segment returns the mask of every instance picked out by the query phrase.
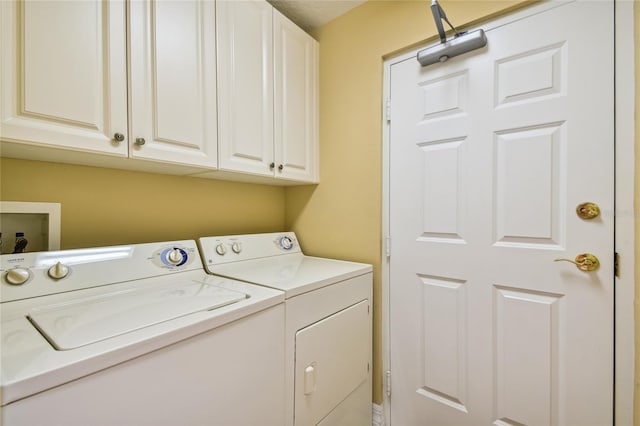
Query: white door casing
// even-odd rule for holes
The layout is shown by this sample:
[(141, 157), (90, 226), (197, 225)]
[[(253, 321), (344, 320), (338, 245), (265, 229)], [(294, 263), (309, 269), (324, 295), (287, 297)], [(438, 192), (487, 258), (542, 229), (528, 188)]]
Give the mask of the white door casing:
[[(576, 2), (490, 29), (488, 47), (440, 65), (421, 68), (413, 56), (390, 66), (391, 119), (389, 140), (388, 213), (393, 252), (389, 260), (389, 341), (392, 381), (391, 424), (611, 424), (613, 413), (613, 27), (612, 2)], [(554, 258), (571, 258), (586, 251), (597, 255), (603, 263), (597, 272), (581, 272), (569, 263), (553, 263)], [(599, 203), (603, 215), (591, 222), (577, 218), (574, 207), (587, 200)]]

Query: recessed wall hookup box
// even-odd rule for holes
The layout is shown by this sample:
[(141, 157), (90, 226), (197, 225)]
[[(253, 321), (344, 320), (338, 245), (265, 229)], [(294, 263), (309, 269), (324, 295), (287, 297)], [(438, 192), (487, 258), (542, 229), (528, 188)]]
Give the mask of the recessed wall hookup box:
[(24, 251), (29, 252), (59, 250), (60, 245), (61, 204), (55, 203), (0, 201), (0, 231), (2, 235), (2, 245), (1, 250), (2, 254), (12, 253), (16, 246), (16, 233), (24, 233), (24, 237), (27, 241)]

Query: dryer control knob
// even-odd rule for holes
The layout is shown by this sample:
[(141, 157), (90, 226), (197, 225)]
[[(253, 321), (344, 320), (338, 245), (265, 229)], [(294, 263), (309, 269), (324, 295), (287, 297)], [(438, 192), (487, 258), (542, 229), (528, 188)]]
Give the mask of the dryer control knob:
[(280, 247), (285, 250), (290, 250), (293, 248), (294, 244), (293, 240), (288, 236), (284, 236), (280, 238), (279, 243)]
[(31, 274), (29, 270), (24, 268), (14, 268), (16, 269), (11, 269), (6, 272), (5, 278), (6, 282), (12, 285), (22, 285), (30, 278)]
[(234, 242), (232, 245), (232, 249), (234, 253), (239, 254), (242, 250), (242, 244), (239, 242)]
[(49, 277), (50, 277), (57, 280), (60, 279), (64, 278), (68, 275), (69, 271), (69, 267), (65, 265), (60, 262), (57, 262), (57, 263), (50, 268), (49, 267), (48, 273)]
[(218, 254), (222, 256), (226, 254), (226, 249), (223, 243), (219, 243), (216, 247), (215, 249), (217, 253)]
[(184, 259), (184, 257), (182, 253), (179, 249), (172, 249), (174, 250), (169, 251), (166, 258), (168, 262), (174, 265), (177, 265), (181, 263)]

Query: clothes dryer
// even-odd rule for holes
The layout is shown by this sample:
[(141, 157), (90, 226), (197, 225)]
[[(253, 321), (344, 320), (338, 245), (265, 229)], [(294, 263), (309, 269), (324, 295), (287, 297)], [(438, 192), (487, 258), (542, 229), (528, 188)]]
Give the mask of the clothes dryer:
[(367, 264), (307, 256), (303, 252), (294, 232), (205, 237), (198, 240), (205, 267), (212, 274), (244, 281), (284, 292), (286, 316), (285, 335), (286, 353), (286, 426), (331, 425), (369, 426), (372, 422), (371, 370), (372, 354), (372, 266)]

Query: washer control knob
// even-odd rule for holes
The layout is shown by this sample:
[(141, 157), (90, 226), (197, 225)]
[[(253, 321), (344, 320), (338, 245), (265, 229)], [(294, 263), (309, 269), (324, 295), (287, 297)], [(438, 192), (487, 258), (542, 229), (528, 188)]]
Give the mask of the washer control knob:
[(48, 274), (50, 278), (58, 280), (66, 277), (69, 273), (69, 267), (65, 265), (60, 262), (57, 262), (57, 263), (50, 268), (49, 267)]
[(232, 245), (232, 249), (234, 253), (239, 254), (242, 250), (242, 245), (241, 243), (236, 241)]
[(181, 263), (184, 259), (183, 253), (178, 249), (174, 249), (168, 252), (166, 257), (167, 261), (173, 265), (177, 265)]
[(16, 269), (11, 269), (6, 272), (5, 278), (6, 282), (12, 285), (22, 285), (30, 278), (31, 274), (29, 270), (24, 268), (14, 268)]
[(224, 256), (226, 253), (226, 249), (223, 243), (219, 243), (216, 247), (215, 249), (218, 255)]

